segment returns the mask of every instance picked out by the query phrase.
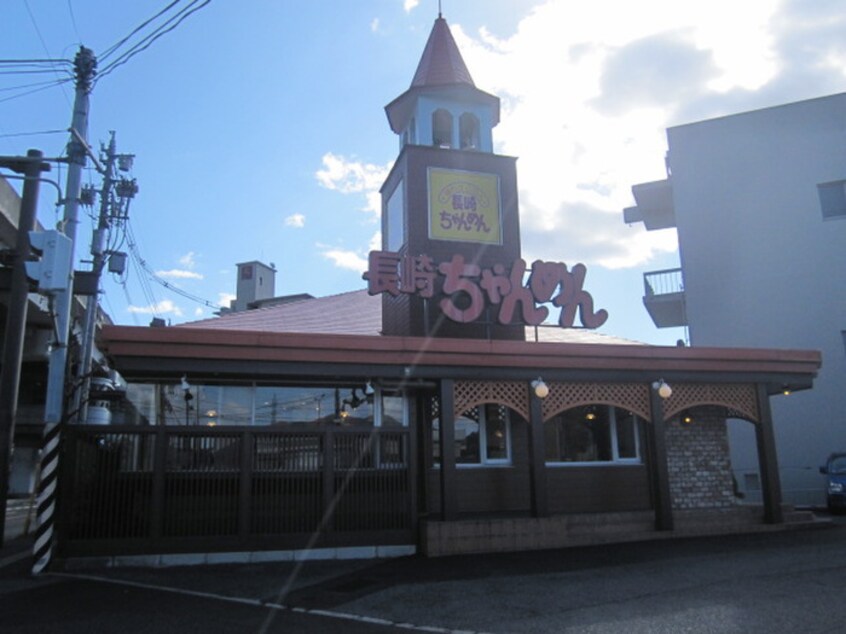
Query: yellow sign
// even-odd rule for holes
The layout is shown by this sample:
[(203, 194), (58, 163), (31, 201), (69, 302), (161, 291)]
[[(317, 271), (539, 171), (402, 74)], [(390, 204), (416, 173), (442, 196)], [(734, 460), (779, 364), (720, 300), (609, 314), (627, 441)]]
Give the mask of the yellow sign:
[(502, 244), (501, 214), (499, 191), (499, 180), (498, 175), (437, 168), (428, 168), (429, 202), (429, 235), (430, 239), (497, 244)]

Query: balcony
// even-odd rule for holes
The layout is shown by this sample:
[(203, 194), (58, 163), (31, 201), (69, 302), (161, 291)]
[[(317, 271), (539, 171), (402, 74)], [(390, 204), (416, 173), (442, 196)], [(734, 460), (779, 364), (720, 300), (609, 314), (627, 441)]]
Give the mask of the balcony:
[(646, 229), (650, 231), (676, 227), (672, 184), (669, 178), (663, 180), (639, 184), (632, 186), (632, 193), (636, 202), (635, 206), (624, 209), (624, 221), (628, 224), (643, 222)]
[(681, 268), (676, 268), (644, 273), (644, 293), (643, 302), (657, 328), (681, 327), (687, 326), (684, 286)]

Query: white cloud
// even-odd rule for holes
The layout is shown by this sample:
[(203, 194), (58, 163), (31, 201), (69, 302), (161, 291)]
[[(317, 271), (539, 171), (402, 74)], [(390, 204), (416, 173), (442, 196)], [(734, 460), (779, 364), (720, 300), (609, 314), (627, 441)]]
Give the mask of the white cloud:
[(403, 0), (403, 7), (406, 12), (409, 12), (415, 8), (419, 5), (419, 0)]
[(372, 20), (370, 26), (372, 32), (376, 33), (379, 31), (380, 25), (380, 21), (378, 17)]
[(298, 228), (303, 228), (305, 225), (305, 216), (302, 214), (294, 214), (289, 216), (284, 219), (284, 225), (289, 227)]
[(130, 305), (128, 308), (128, 312), (135, 314), (153, 314), (157, 315), (162, 314), (172, 314), (177, 317), (181, 317), (183, 314), (182, 310), (171, 300), (164, 300), (154, 305), (146, 306), (138, 306)]
[(195, 253), (192, 251), (179, 258), (178, 262), (183, 266), (190, 269), (194, 268), (196, 264), (195, 259)]
[(319, 183), (325, 188), (345, 194), (364, 194), (366, 203), (362, 210), (371, 213), (374, 220), (379, 218), (381, 211), (381, 200), (378, 191), (390, 171), (392, 163), (382, 166), (349, 159), (343, 156), (327, 152), (322, 158), (323, 169), (318, 170), (315, 175)]
[[(656, 0), (580, 3), (550, 0), (539, 3), (520, 21), (512, 35), (501, 39), (485, 28), (470, 34), (457, 23), (449, 25), (477, 87), (502, 98), (501, 122), (494, 130), (495, 152), (517, 157), (523, 251), (525, 257), (600, 265), (609, 268), (643, 267), (651, 259), (678, 250), (674, 231), (647, 232), (640, 224), (628, 228), (623, 222), (622, 209), (633, 204), (631, 185), (666, 177), (667, 127), (841, 91), (846, 73), (846, 41), (842, 36), (846, 21), (836, 1), (808, 3), (797, 0), (714, 0), (706, 4)], [(316, 177), (324, 187), (347, 194), (364, 195), (374, 219), (379, 217), (379, 189), (389, 168), (328, 152)], [(337, 262), (355, 262), (355, 251), (332, 250)], [(407, 0), (403, 7), (410, 12), (419, 2)]]
[(198, 318), (203, 317), (205, 313), (204, 309), (200, 307), (198, 307), (194, 309), (194, 316)]
[(367, 270), (368, 263), (366, 258), (356, 251), (337, 248), (328, 247), (324, 245), (316, 245), (322, 250), (321, 255), (332, 262), (336, 267), (361, 273)]
[(225, 307), (229, 307), (231, 302), (236, 299), (236, 295), (228, 292), (219, 292), (218, 295), (218, 305)]
[(201, 280), (205, 278), (202, 274), (192, 271), (180, 269), (173, 269), (169, 270), (156, 271), (157, 276), (167, 279), (190, 279)]
[(676, 251), (676, 237), (673, 231), (648, 233), (640, 226), (627, 228), (622, 221), (622, 208), (633, 204), (631, 185), (665, 177), (666, 127), (687, 121), (692, 106), (727, 93), (749, 92), (772, 81), (779, 69), (771, 23), (780, 0), (756, 0), (740, 5), (735, 1), (717, 0), (704, 6), (665, 0), (646, 0), (640, 3), (614, 3), (614, 19), (609, 21), (607, 3), (574, 3), (551, 0), (536, 7), (519, 24), (514, 35), (500, 40), (485, 29), (470, 35), (455, 23), (450, 27), (477, 86), (502, 99), (501, 124), (494, 129), (495, 152), (519, 157), (521, 229), (525, 256), (599, 264), (611, 268), (641, 266), (657, 254)]

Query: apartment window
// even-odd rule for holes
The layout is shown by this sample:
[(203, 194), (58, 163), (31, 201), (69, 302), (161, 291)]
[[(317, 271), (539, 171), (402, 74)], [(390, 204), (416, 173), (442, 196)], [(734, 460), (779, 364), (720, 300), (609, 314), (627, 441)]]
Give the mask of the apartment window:
[(640, 440), (638, 422), (638, 417), (625, 409), (602, 405), (593, 405), (574, 408), (560, 414), (544, 423), (546, 464), (625, 463), (640, 462)]
[(846, 217), (846, 181), (841, 180), (832, 182), (819, 184), (817, 186), (823, 219), (840, 218)]

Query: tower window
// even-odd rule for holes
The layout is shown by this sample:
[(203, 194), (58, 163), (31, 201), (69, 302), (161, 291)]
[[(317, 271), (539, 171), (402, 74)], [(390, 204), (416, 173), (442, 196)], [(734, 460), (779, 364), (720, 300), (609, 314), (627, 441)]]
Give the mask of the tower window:
[(846, 181), (834, 181), (836, 182), (823, 183), (817, 185), (823, 219), (846, 217)]
[(460, 134), (460, 148), (466, 150), (475, 150), (479, 149), (479, 134), (480, 126), (478, 118), (474, 115), (470, 113), (463, 113), (460, 118), (459, 122)]
[(253, 276), (253, 270), (252, 266), (248, 265), (241, 268), (241, 280), (251, 280)]
[(452, 148), (452, 117), (449, 112), (443, 109), (439, 109), (434, 112), (432, 117), (433, 139), (433, 144), (435, 147), (448, 148)]

